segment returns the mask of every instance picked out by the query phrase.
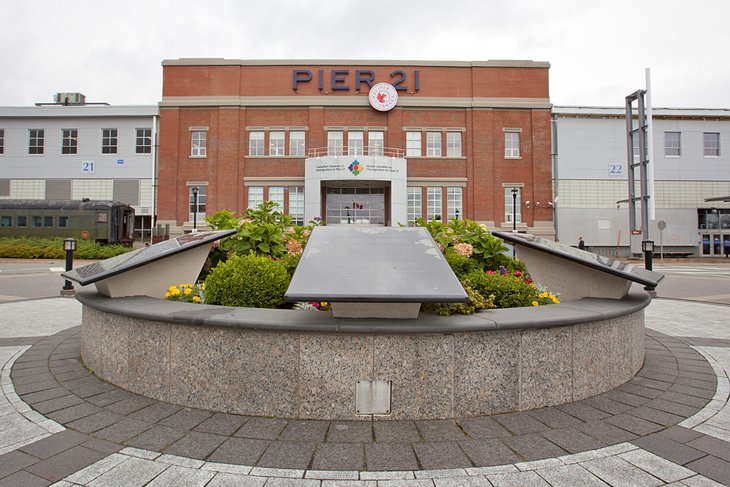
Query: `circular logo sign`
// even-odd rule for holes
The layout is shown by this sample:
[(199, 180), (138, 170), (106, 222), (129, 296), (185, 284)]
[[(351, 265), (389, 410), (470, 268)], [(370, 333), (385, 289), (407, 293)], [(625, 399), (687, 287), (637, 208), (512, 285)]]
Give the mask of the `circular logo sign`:
[(379, 111), (388, 111), (395, 107), (398, 100), (398, 95), (396, 90), (390, 83), (378, 83), (371, 88), (369, 92), (369, 101), (372, 107)]

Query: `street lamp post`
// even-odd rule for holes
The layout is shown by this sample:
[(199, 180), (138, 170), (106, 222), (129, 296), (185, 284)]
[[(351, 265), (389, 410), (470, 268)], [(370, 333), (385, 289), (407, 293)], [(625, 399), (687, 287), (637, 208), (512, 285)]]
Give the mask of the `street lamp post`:
[[(512, 200), (512, 212), (513, 228), (512, 232), (517, 234), (516, 225), (516, 202), (518, 191), (516, 187), (511, 188)], [(514, 245), (513, 246), (513, 257), (515, 257), (516, 253)]]
[(194, 200), (193, 224), (193, 228), (192, 232), (194, 233), (197, 232), (197, 222), (198, 204), (198, 200), (199, 188), (195, 185), (192, 189)]

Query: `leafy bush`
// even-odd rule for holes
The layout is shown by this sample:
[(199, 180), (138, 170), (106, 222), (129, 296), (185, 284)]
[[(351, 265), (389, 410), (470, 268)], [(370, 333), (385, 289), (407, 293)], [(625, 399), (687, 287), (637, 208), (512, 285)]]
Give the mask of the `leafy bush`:
[(425, 310), (433, 312), (443, 316), (448, 316), (454, 314), (461, 314), (466, 315), (473, 314), (476, 310), (491, 309), (496, 307), (494, 303), (494, 296), (489, 296), (485, 298), (482, 294), (467, 285), (463, 285), (468, 297), (467, 303), (426, 303), (422, 306)]
[[(0, 257), (9, 258), (21, 258), (32, 259), (36, 258), (55, 259), (64, 259), (66, 254), (62, 238), (13, 237), (0, 238)], [(132, 249), (118, 245), (103, 245), (89, 240), (77, 240), (77, 248), (74, 254), (74, 259), (106, 259), (129, 251)]]
[(494, 296), (493, 301), (497, 308), (506, 308), (531, 306), (537, 295), (537, 291), (534, 285), (525, 281), (523, 274), (517, 275), (505, 271), (504, 275), (499, 272), (487, 271), (489, 272), (474, 271), (468, 274), (464, 281), (465, 285), (471, 287), (484, 296)]
[(244, 256), (234, 256), (212, 269), (205, 282), (205, 303), (229, 306), (267, 308), (276, 308), (284, 304), (284, 294), (290, 282), (290, 276), (283, 262), (264, 256), (251, 254)]
[(481, 269), (477, 260), (465, 255), (459, 254), (453, 247), (449, 247), (444, 250), (444, 256), (457, 278), (461, 279), (472, 271)]

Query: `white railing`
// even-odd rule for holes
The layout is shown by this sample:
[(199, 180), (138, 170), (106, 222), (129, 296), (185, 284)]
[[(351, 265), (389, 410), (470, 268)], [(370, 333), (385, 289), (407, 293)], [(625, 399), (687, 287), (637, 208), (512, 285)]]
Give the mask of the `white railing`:
[(395, 157), (402, 158), (405, 154), (405, 150), (400, 148), (378, 147), (352, 147), (344, 146), (340, 148), (331, 148), (327, 147), (315, 148), (310, 148), (307, 152), (308, 157), (339, 156), (357, 156), (361, 155), (368, 156), (376, 156)]

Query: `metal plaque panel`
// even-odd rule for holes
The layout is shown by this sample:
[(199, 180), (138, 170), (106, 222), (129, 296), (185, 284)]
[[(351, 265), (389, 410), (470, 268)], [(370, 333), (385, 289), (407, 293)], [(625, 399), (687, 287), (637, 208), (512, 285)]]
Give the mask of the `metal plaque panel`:
[(83, 286), (123, 273), (161, 259), (207, 244), (236, 233), (235, 229), (229, 230), (191, 233), (101, 261), (66, 272), (62, 274), (65, 278), (77, 282)]
[(655, 287), (664, 276), (663, 274), (646, 270), (637, 266), (579, 249), (550, 240), (524, 233), (493, 232), (494, 235), (512, 244), (521, 245), (564, 258), (570, 261), (632, 281), (648, 286)]
[(356, 382), (356, 414), (361, 415), (388, 415), (391, 411), (391, 382), (382, 380), (360, 380)]
[(285, 296), (288, 301), (379, 302), (466, 302), (467, 295), (426, 228), (356, 227), (344, 226), (316, 227), (312, 233)]

